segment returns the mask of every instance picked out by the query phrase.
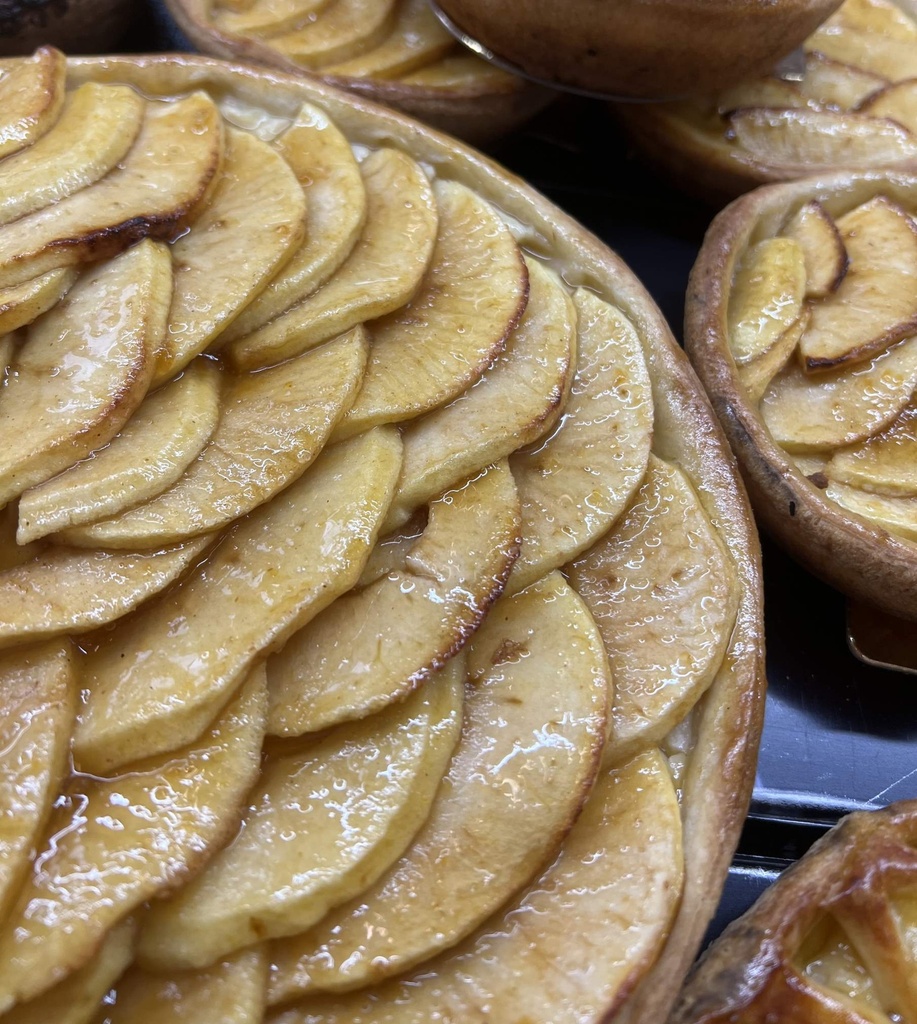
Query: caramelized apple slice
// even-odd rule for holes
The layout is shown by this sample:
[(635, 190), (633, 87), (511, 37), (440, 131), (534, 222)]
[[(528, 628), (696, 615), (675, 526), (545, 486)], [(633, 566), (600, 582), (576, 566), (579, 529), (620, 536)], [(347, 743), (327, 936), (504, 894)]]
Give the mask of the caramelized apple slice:
[(911, 78), (891, 84), (871, 94), (861, 105), (860, 111), (874, 117), (887, 118), (895, 121), (911, 132), (917, 134), (917, 79)]
[(408, 426), (403, 434), (404, 458), (398, 490), (386, 523), (387, 530), (406, 522), (412, 511), (456, 483), (540, 437), (568, 393), (575, 358), (576, 314), (571, 298), (554, 274), (535, 260), (526, 260), (531, 290), (523, 319), (508, 338), (506, 348), (477, 384), (449, 405)]
[(391, 573), (404, 572), (408, 555), (422, 535), (428, 521), (428, 511), (425, 507), (417, 513), (401, 530), (391, 533), (376, 544), (367, 560), (355, 589), (360, 589)]
[(36, 143), (0, 163), (0, 224), (7, 223), (57, 201), (97, 181), (114, 168), (130, 149), (138, 134), (145, 105), (138, 93), (130, 87), (87, 83), (80, 87), (66, 100), (57, 123)]
[(330, 4), (332, 0), (256, 0), (246, 4), (242, 10), (220, 10), (219, 5), (214, 9), (212, 17), (215, 24), (225, 31), (240, 35), (268, 36), (296, 29), (313, 22)]
[(917, 225), (903, 209), (883, 196), (877, 196), (839, 218), (837, 226), (850, 260), (851, 270), (834, 294), (813, 305), (810, 322), (799, 343), (799, 351), (804, 369), (810, 372), (837, 368), (866, 360), (904, 338), (917, 332)]
[(860, 441), (888, 426), (908, 404), (917, 384), (917, 337), (912, 337), (888, 349), (865, 366), (855, 365), (814, 377), (807, 376), (796, 363), (790, 363), (772, 381), (761, 402), (761, 410), (765, 423), (778, 444), (793, 453), (840, 447)]
[(323, 111), (304, 103), (295, 122), (273, 145), (291, 167), (304, 191), (307, 202), (305, 239), (300, 247), (267, 286), (218, 338), (218, 346), (248, 335), (304, 299), (331, 277), (351, 252), (363, 227), (366, 211), (366, 193), (360, 171), (348, 141)]
[(100, 181), (44, 209), (0, 227), (0, 287), (17, 284), (58, 268), (111, 257), (146, 236), (171, 240), (186, 228), (218, 173), (222, 156), (222, 133), (220, 113), (211, 99), (201, 92), (169, 103), (148, 101), (139, 136), (121, 165)]
[(437, 215), (433, 192), (420, 166), (399, 151), (384, 149), (372, 153), (361, 166), (366, 194), (367, 209), (363, 234), (335, 275), (311, 296), (254, 333), (227, 346), (226, 353), (238, 367), (253, 368), (280, 361), (316, 345), (368, 319), (379, 317), (400, 308), (414, 293), (427, 267), (436, 235)]
[(395, 0), (336, 0), (335, 4), (320, 18), (299, 30), (271, 37), (270, 44), (282, 54), (308, 69), (319, 69), (331, 64), (349, 60), (380, 44), (390, 32), (394, 23)]
[(594, 780), (605, 734), (610, 682), (602, 642), (584, 604), (557, 572), (516, 596), (501, 599), (470, 644), (468, 667), (470, 681), (462, 736), (426, 823), (401, 860), (367, 892), (330, 913), (310, 933), (271, 943), (272, 974), (269, 999), (273, 1004), (305, 991), (352, 989), (406, 969), (459, 941), (522, 887), (551, 857), (576, 818)]
[(221, 543), (210, 559), (182, 584), (111, 630), (84, 662), (84, 681), (89, 694), (74, 739), (74, 753), (81, 770), (103, 773), (141, 757), (175, 749), (200, 735), (235, 691), (254, 659), (278, 647), (295, 631), (356, 582), (390, 502), (400, 467), (400, 441), (395, 431), (381, 428), (327, 452), (302, 478), (248, 517)]
[(0, 505), (76, 462), (115, 436), (145, 396), (153, 370), (153, 355), (160, 342), (171, 285), (171, 270), (166, 247), (147, 240), (111, 261), (90, 269), (57, 306), (31, 327), (0, 393), (0, 433), (5, 439), (0, 460)]
[(854, 110), (872, 93), (888, 84), (888, 80), (882, 76), (833, 60), (818, 52), (808, 52), (805, 56), (805, 74), (798, 87), (803, 96), (810, 100), (844, 111)]
[(0, 935), (0, 1012), (39, 995), (89, 961), (109, 930), (142, 903), (180, 884), (235, 833), (246, 794), (257, 777), (263, 733), (264, 670), (257, 669), (206, 735), (193, 746), (155, 762), (144, 762), (117, 779), (74, 776), (65, 786), (57, 802), (33, 868)]
[(32, 560), (0, 572), (0, 648), (30, 642), (65, 633), (82, 633), (118, 619), (174, 582), (202, 553), (212, 541), (212, 536), (204, 536), (174, 547), (152, 552), (132, 553), (90, 551), (53, 546)]
[(771, 382), (789, 361), (795, 352), (800, 339), (808, 324), (810, 316), (810, 309), (805, 307), (798, 320), (788, 328), (767, 351), (751, 362), (737, 368), (739, 379), (746, 391), (751, 402), (758, 404)]
[(413, 418), (450, 401), (471, 386), (499, 354), (524, 311), (528, 293), (528, 277), (525, 262), (512, 234), (488, 202), (458, 182), (436, 181), (434, 189), (439, 211), (439, 229), (429, 268), (414, 298), (404, 306), (370, 327), (372, 343), (366, 375), (356, 401), (337, 428), (336, 437), (350, 436), (376, 425)]
[(48, 481), (24, 492), (19, 501), (18, 543), (23, 544), (65, 528), (102, 519), (153, 498), (175, 483), (211, 438), (218, 422), (221, 376), (213, 362), (199, 359), (172, 383), (147, 397), (119, 434), (103, 449)]
[(768, 76), (740, 82), (723, 90), (716, 95), (716, 108), (722, 114), (728, 114), (735, 110), (750, 107), (804, 107), (810, 104), (800, 91), (799, 83), (788, 81), (772, 76)]
[(294, 935), (317, 923), (329, 909), (365, 891), (402, 854), (426, 818), (437, 789), (447, 769), (461, 729), (466, 660), (459, 655), (433, 680), (405, 701), (352, 726), (334, 731), (302, 752), (267, 758), (238, 837), (192, 882), (168, 902), (156, 905), (145, 919), (138, 956), (145, 966), (161, 970), (203, 966), (262, 939)]
[(78, 277), (75, 269), (61, 269), (49, 272), (39, 277), (8, 288), (0, 288), (0, 332), (11, 332), (31, 323), (61, 300)]
[(644, 475), (652, 438), (653, 406), (650, 380), (638, 334), (620, 311), (581, 288), (573, 295), (578, 314), (577, 367), (571, 396), (565, 408), (561, 427), (537, 450), (514, 454), (509, 462), (522, 500), (524, 542), (507, 586), (516, 591), (577, 556), (610, 527), (630, 501)]
[(807, 278), (803, 249), (793, 238), (778, 238), (763, 239), (745, 254), (735, 275), (729, 301), (727, 331), (729, 347), (737, 366), (748, 363), (766, 353), (801, 314)]
[(805, 50), (820, 53), (829, 58), (892, 81), (896, 81), (917, 76), (917, 51), (913, 40), (905, 40), (878, 32), (852, 31), (831, 23), (830, 19), (804, 41)]
[(917, 25), (899, 6), (890, 0), (846, 0), (823, 24), (823, 30), (841, 33), (845, 31), (871, 34), (875, 33), (883, 37), (917, 45)]
[(822, 298), (837, 289), (847, 272), (849, 261), (846, 248), (834, 221), (818, 200), (812, 200), (802, 206), (783, 228), (782, 233), (797, 242), (802, 249), (805, 265), (805, 298)]
[(407, 553), (404, 564), (363, 589), (344, 595), (289, 642), (283, 650), (268, 662), (271, 734), (294, 736), (370, 714), (405, 696), (463, 646), (500, 593), (518, 549), (519, 507), (513, 480), (504, 462), (430, 506), (430, 521), (420, 540)]
[(6, 157), (32, 144), (50, 129), (57, 120), (64, 100), (66, 64), (63, 54), (50, 47), (41, 47), (32, 56), (20, 61), (0, 79), (0, 158)]
[(220, 399), (221, 415), (210, 441), (176, 483), (157, 497), (111, 519), (63, 531), (61, 538), (78, 545), (117, 548), (141, 548), (172, 543), (222, 526), (258, 507), (300, 476), (317, 456), (359, 387), (367, 357), (367, 343), (361, 327), (341, 339), (264, 372), (237, 376), (227, 381)]
[(885, 430), (856, 445), (833, 453), (825, 469), (826, 475), (836, 482), (892, 497), (917, 497), (917, 403), (913, 400), (897, 419)]
[(615, 764), (666, 735), (698, 701), (718, 671), (730, 639), (738, 607), (739, 590), (734, 566), (705, 513), (690, 482), (678, 468), (651, 456), (645, 478), (631, 506), (615, 527), (570, 568), (569, 580), (585, 602), (598, 626), (608, 655), (615, 689), (610, 740), (605, 753), (606, 763)]
[(5, 918), (28, 871), (35, 846), (45, 826), (66, 767), (78, 695), (78, 686), (71, 645), (66, 641), (0, 654), (0, 918)]
[(658, 750), (648, 750), (625, 765), (601, 775), (583, 811), (567, 837), (557, 860), (510, 907), (488, 922), (458, 948), (420, 967), (413, 975), (350, 995), (309, 999), (265, 1018), (269, 1024), (426, 1024), (441, 1018), (471, 1024), (516, 1020), (569, 1022), (578, 1007), (590, 1007), (590, 1019), (611, 1020), (653, 962), (671, 927), (685, 881), (680, 810), (668, 765)]
[(877, 524), (891, 533), (900, 535), (912, 541), (917, 540), (917, 497), (893, 497), (870, 492), (830, 480), (825, 492), (827, 496), (848, 510)]
[(165, 346), (159, 353), (154, 385), (169, 379), (205, 348), (253, 297), (257, 295), (304, 238), (306, 203), (302, 188), (285, 160), (270, 146), (250, 133), (228, 128), (224, 161), (218, 186), (190, 230), (173, 244), (174, 289)]

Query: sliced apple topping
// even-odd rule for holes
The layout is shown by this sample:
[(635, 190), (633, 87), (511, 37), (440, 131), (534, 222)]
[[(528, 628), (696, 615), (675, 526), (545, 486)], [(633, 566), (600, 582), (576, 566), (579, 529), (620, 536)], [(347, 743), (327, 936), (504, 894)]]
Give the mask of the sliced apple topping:
[(509, 460), (522, 502), (524, 542), (507, 586), (517, 591), (576, 557), (611, 526), (630, 501), (644, 475), (649, 454), (653, 424), (653, 403), (649, 376), (638, 334), (621, 312), (582, 288), (574, 296), (578, 319), (576, 375), (560, 428), (535, 450), (517, 453)]
[(782, 108), (803, 107), (807, 106), (807, 100), (800, 91), (799, 83), (787, 81), (773, 76), (768, 76), (740, 82), (725, 89), (716, 96), (716, 106), (718, 111), (723, 114), (748, 107), (771, 107)]
[(6, 288), (0, 288), (0, 332), (12, 332), (31, 323), (62, 299), (77, 278), (77, 271), (73, 269), (61, 269), (49, 272), (37, 278)]
[(829, 480), (825, 493), (830, 498), (846, 509), (882, 527), (891, 533), (900, 535), (912, 541), (917, 541), (917, 497), (892, 497), (867, 491)]
[(785, 330), (768, 350), (752, 361), (737, 368), (738, 376), (751, 401), (756, 404), (760, 401), (774, 377), (783, 369), (796, 351), (801, 337), (808, 325), (810, 317), (810, 310), (805, 308), (798, 320)]
[(885, 118), (895, 121), (917, 136), (917, 79), (911, 78), (887, 86), (873, 93), (861, 105), (859, 111), (874, 117)]
[(271, 45), (303, 67), (315, 69), (352, 59), (382, 42), (393, 28), (395, 14), (395, 0), (337, 0), (323, 16), (301, 29), (271, 37)]
[(645, 479), (632, 505), (615, 527), (570, 568), (569, 578), (597, 622), (607, 651), (615, 687), (611, 734), (605, 755), (607, 763), (616, 763), (666, 735), (697, 701), (715, 677), (729, 643), (738, 607), (736, 570), (686, 477), (678, 468), (651, 456)]
[(11, 502), (4, 506), (0, 507), (0, 572), (4, 571), (27, 562), (38, 555), (48, 546), (46, 542), (40, 541), (22, 545), (16, 543), (17, 502)]
[(782, 230), (782, 234), (796, 241), (802, 249), (805, 265), (805, 298), (822, 298), (838, 288), (848, 270), (849, 260), (845, 244), (833, 219), (818, 201), (814, 200), (804, 204), (793, 216)]
[[(144, 237), (172, 240), (185, 229), (216, 178), (222, 158), (222, 124), (217, 106), (206, 94), (196, 93), (184, 99), (166, 103), (148, 101), (140, 134), (121, 165), (100, 181), (37, 212), (0, 227), (0, 287), (21, 283), (53, 269), (111, 257)], [(162, 167), (168, 167), (169, 175), (163, 180)]]
[(806, 287), (807, 276), (803, 249), (794, 239), (777, 237), (763, 240), (751, 248), (743, 258), (735, 276), (729, 302), (727, 327), (729, 346), (737, 365), (746, 364), (766, 353), (800, 316)]
[(512, 477), (504, 461), (432, 505), (429, 524), (420, 539), (407, 551), (404, 564), (361, 590), (344, 595), (300, 632), (268, 664), (270, 707), (270, 733), (292, 737), (365, 716), (405, 696), (445, 662), (467, 641), (501, 592), (518, 550), (519, 503)]
[(574, 304), (555, 274), (533, 259), (526, 259), (531, 290), (523, 319), (508, 337), (506, 348), (475, 386), (444, 407), (409, 425), (403, 433), (404, 459), (396, 497), (385, 525), (390, 530), (408, 520), (411, 512), (451, 486), (512, 453), (517, 448), (533, 442), (550, 428), (551, 417), (559, 410), (568, 392), (575, 364), (576, 316)]
[[(145, 919), (139, 950), (141, 964), (160, 970), (204, 966), (259, 940), (297, 934), (317, 923), (329, 909), (365, 891), (403, 853), (426, 818), (440, 782), (446, 772), (461, 729), (466, 660), (459, 655), (437, 677), (406, 700), (349, 728), (336, 730), (303, 752), (267, 758), (237, 839), (172, 900), (155, 906)], [(308, 835), (306, 845), (289, 840)], [(274, 851), (266, 860), (265, 849)]]
[(139, 758), (172, 750), (191, 742), (205, 730), (237, 688), (253, 661), (281, 645), (290, 635), (356, 582), (391, 500), (400, 467), (401, 443), (394, 429), (380, 428), (330, 450), (306, 475), (247, 518), (223, 541), (209, 560), (178, 587), (113, 628), (84, 662), (86, 703), (74, 737), (74, 753), (80, 769), (102, 774)]
[[(424, 1024), (440, 1018), (471, 1024), (516, 1020), (568, 1021), (572, 1007), (598, 1006), (613, 1016), (655, 960), (656, 950), (671, 928), (684, 883), (680, 809), (668, 765), (658, 750), (647, 750), (622, 767), (602, 774), (555, 863), (499, 916), (492, 919), (455, 950), (433, 960), (408, 977), (345, 996), (308, 998), (265, 1019), (271, 1024)], [(550, 950), (550, 967), (546, 969), (545, 950)]]
[(846, 0), (824, 23), (823, 30), (829, 32), (844, 30), (869, 34), (877, 34), (883, 37), (917, 45), (917, 26), (909, 16), (896, 4), (890, 0)]
[(404, 970), (459, 941), (530, 880), (552, 855), (575, 819), (594, 780), (605, 732), (610, 683), (605, 655), (596, 627), (578, 595), (555, 573), (520, 594), (501, 600), (469, 645), (469, 687), (461, 739), (427, 821), (403, 857), (360, 897), (332, 911), (309, 933), (271, 943), (270, 1003), (281, 1002), (305, 991), (351, 989)]
[(57, 120), (64, 100), (66, 64), (63, 54), (50, 47), (41, 47), (34, 55), (19, 62), (0, 79), (0, 158), (7, 157), (32, 144), (50, 129)]
[(22, 493), (19, 503), (18, 543), (24, 544), (59, 530), (106, 518), (155, 497), (176, 482), (199, 454), (212, 435), (219, 419), (221, 376), (216, 366), (207, 360), (198, 360), (173, 382), (146, 398), (119, 434), (102, 449), (53, 478)]
[(372, 426), (414, 418), (453, 399), (470, 387), (499, 354), (524, 310), (529, 291), (526, 264), (512, 234), (491, 205), (458, 182), (439, 181), (433, 186), (439, 211), (439, 230), (428, 270), (415, 296), (404, 306), (370, 327), (372, 345), (366, 374), (357, 399), (336, 430), (336, 437), (350, 436)]
[(805, 74), (798, 87), (806, 98), (843, 111), (855, 110), (869, 95), (888, 84), (888, 80), (882, 76), (833, 60), (818, 52), (808, 52), (805, 56)]
[(259, 292), (300, 243), (304, 235), (306, 203), (302, 188), (286, 161), (271, 146), (245, 131), (228, 129), (225, 157), (218, 185), (191, 229), (173, 244), (174, 289), (165, 346), (159, 353), (154, 384), (167, 380), (210, 344), (239, 311)]
[(897, 419), (885, 430), (870, 437), (857, 445), (834, 452), (824, 470), (831, 480), (867, 491), (892, 497), (917, 497), (917, 403), (913, 399)]
[(509, 72), (490, 64), (482, 66), (481, 59), (473, 54), (459, 54), (446, 57), (439, 61), (404, 76), (402, 80), (405, 84), (446, 91), (465, 91), (472, 88), (483, 94), (490, 90), (506, 90), (512, 87), (513, 77)]
[(917, 52), (913, 38), (903, 39), (883, 31), (864, 31), (851, 27), (846, 27), (829, 18), (803, 44), (806, 50), (817, 52), (838, 62), (851, 65), (859, 69), (894, 81), (917, 76)]
[(317, 17), (333, 0), (255, 0), (244, 5), (241, 10), (225, 9), (229, 5), (217, 5), (213, 12), (214, 23), (227, 32), (244, 35), (261, 35), (268, 36), (296, 29), (315, 21)]
[(436, 236), (438, 216), (432, 189), (420, 166), (399, 151), (383, 149), (373, 153), (361, 164), (367, 205), (363, 235), (331, 280), (298, 305), (250, 335), (226, 346), (225, 351), (232, 362), (243, 368), (259, 367), (293, 356), (363, 322), (395, 311), (413, 295), (428, 265)]
[(87, 271), (66, 298), (31, 326), (0, 391), (0, 434), (6, 439), (0, 459), (0, 505), (76, 462), (115, 436), (143, 399), (152, 376), (153, 357), (161, 339), (171, 286), (171, 268), (166, 247), (147, 240), (111, 261)]

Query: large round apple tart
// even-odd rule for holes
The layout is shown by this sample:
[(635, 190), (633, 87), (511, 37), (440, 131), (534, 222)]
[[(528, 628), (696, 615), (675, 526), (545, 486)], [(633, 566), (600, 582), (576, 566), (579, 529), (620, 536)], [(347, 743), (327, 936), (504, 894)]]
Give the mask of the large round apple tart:
[(659, 1021), (666, 1013), (714, 906), (749, 796), (761, 709), (762, 657), (756, 539), (729, 453), (698, 385), (647, 295), (618, 259), (545, 200), (470, 150), (399, 117), (304, 81), (191, 57), (65, 60), (48, 49), (3, 68), (0, 257), (2, 348), (0, 511), (0, 802), (0, 1014), (4, 1021), (385, 1021)]

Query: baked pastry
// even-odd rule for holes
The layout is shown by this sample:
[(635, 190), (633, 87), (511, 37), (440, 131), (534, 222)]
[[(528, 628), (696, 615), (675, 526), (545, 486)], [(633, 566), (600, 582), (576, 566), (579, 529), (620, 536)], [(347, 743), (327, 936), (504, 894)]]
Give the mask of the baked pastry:
[(917, 84), (917, 8), (911, 0), (848, 0), (805, 41), (800, 61), (782, 77), (776, 73), (744, 82), (708, 97), (637, 108), (620, 107), (615, 109), (640, 149), (680, 186), (720, 203), (760, 184), (792, 179), (833, 170), (879, 167), (905, 169), (917, 167)]
[[(697, 383), (650, 300), (619, 259), (543, 199), (472, 151), (406, 120), (305, 80), (186, 56), (64, 60), (48, 49), (9, 67), (21, 105), (0, 104), (15, 153), (0, 164), (12, 213), (0, 229), (4, 347), (0, 657), (4, 713), (2, 798), (18, 824), (1, 838), (0, 1012), (12, 1019), (144, 1021), (172, 1011), (199, 1021), (328, 1020), (391, 1013), (510, 1021), (529, 1000), (532, 1018), (655, 1021), (665, 1014), (714, 906), (750, 793), (763, 686), (757, 542), (728, 451)], [(80, 107), (121, 113), (104, 154), (73, 126)], [(564, 967), (587, 957), (588, 973)]]
[(917, 999), (917, 966), (910, 936), (914, 927), (913, 888), (917, 872), (917, 801), (902, 801), (881, 810), (856, 812), (843, 819), (796, 864), (786, 871), (743, 917), (732, 923), (708, 950), (680, 996), (671, 1021), (676, 1024), (756, 1024), (776, 1020), (813, 1024), (832, 1021), (854, 1024), (909, 1020)]
[(917, 270), (917, 180), (904, 176), (861, 171), (766, 187), (737, 200), (714, 220), (692, 273), (686, 317), (686, 345), (737, 452), (758, 518), (806, 566), (839, 589), (899, 617), (917, 619), (917, 531), (911, 511), (916, 500), (912, 402), (917, 379), (912, 281)]

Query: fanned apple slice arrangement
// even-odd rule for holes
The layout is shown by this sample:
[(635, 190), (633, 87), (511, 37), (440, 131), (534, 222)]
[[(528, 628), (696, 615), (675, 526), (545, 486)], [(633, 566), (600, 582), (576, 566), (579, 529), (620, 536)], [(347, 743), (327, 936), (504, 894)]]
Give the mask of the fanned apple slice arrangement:
[[(416, 1020), (515, 1020), (656, 1021), (666, 1012), (713, 908), (747, 800), (761, 710), (760, 606), (754, 533), (722, 438), (663, 322), (624, 266), (546, 202), (454, 142), (315, 86), (191, 57), (72, 61), (45, 49), (2, 69), (0, 139), (21, 139), (0, 162), (0, 179), (19, 183), (0, 212), (0, 421), (6, 440), (0, 470), (0, 1022)], [(233, 17), (255, 21), (283, 4), (236, 3)]]

